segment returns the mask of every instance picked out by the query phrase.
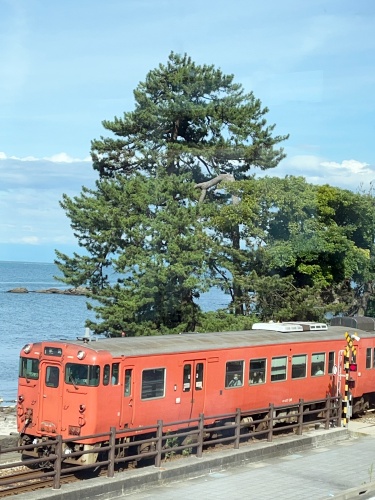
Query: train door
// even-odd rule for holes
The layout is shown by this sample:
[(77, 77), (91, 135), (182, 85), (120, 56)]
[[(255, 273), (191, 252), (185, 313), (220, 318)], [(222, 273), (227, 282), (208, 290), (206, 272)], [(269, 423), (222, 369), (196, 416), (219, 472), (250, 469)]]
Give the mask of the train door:
[(134, 366), (124, 366), (124, 383), (122, 399), (121, 425), (121, 427), (131, 427), (134, 422)]
[(39, 430), (54, 433), (59, 431), (61, 419), (61, 387), (63, 380), (62, 370), (60, 364), (49, 361), (41, 361), (40, 366), (40, 389), (41, 393), (39, 413), (39, 423), (38, 421)]
[(205, 373), (205, 360), (190, 360), (188, 361), (184, 361), (182, 368), (182, 386), (180, 406), (180, 419), (185, 419), (194, 418), (204, 411), (205, 382), (206, 378)]

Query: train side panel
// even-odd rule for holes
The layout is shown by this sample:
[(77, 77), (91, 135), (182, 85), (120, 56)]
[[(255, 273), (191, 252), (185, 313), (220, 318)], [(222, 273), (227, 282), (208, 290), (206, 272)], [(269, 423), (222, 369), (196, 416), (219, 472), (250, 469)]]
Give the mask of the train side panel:
[[(366, 333), (352, 347), (356, 352), (354, 368), (349, 374), (345, 372), (344, 354), (347, 347), (343, 329), (338, 332), (313, 333), (297, 332), (289, 335), (272, 331), (259, 334), (248, 332), (233, 333), (233, 342), (230, 333), (209, 334), (193, 335), (170, 340), (165, 338), (155, 339), (123, 339), (99, 343), (91, 342), (87, 344), (56, 342), (44, 342), (27, 346), (21, 351), (18, 402), (18, 427), (23, 445), (32, 442), (41, 443), (43, 436), (52, 437), (59, 434), (72, 441), (72, 451), (81, 436), (108, 432), (110, 427), (136, 429), (143, 426), (153, 426), (159, 420), (169, 423), (197, 418), (202, 413), (208, 416), (235, 412), (237, 408), (248, 410), (267, 408), (271, 402), (276, 405), (297, 404), (301, 398), (307, 402), (324, 398), (328, 395), (344, 395), (348, 382), (354, 403), (354, 410), (358, 412), (375, 403), (375, 335)], [(90, 446), (104, 439), (98, 438), (87, 442)], [(135, 430), (129, 437), (136, 439), (139, 432)], [(200, 348), (191, 348), (196, 338)], [(186, 346), (177, 349), (169, 345)], [(161, 353), (160, 342), (166, 351)]]

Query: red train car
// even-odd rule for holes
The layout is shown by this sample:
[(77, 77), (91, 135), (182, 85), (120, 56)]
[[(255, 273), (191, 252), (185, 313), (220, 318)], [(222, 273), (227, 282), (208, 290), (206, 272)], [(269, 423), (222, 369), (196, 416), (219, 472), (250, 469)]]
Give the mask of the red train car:
[[(337, 326), (328, 328), (323, 324), (258, 324), (250, 331), (107, 339), (87, 342), (44, 342), (27, 345), (21, 350), (17, 407), (20, 444), (34, 443), (37, 447), (29, 454), (37, 457), (44, 438), (58, 435), (71, 440), (65, 447), (66, 462), (77, 463), (77, 459), (69, 458), (71, 451), (93, 447), (101, 439), (80, 442), (80, 436), (104, 433), (112, 426), (120, 429), (154, 425), (160, 419), (166, 422), (175, 422), (198, 417), (200, 413), (211, 415), (234, 412), (238, 408), (249, 410), (267, 407), (271, 403), (278, 405), (298, 402), (301, 397), (307, 402), (338, 394), (344, 386), (343, 352), (346, 347), (345, 332), (357, 333), (355, 342), (357, 371), (352, 372), (352, 392), (355, 412), (362, 411), (374, 402), (375, 384), (375, 333)], [(96, 460), (95, 454), (87, 454), (84, 460)], [(137, 434), (129, 437), (136, 440)]]

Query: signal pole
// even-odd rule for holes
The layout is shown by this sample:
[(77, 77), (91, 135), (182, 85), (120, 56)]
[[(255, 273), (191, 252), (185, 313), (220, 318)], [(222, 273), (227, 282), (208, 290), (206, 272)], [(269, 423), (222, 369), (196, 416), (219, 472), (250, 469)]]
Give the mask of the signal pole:
[(354, 387), (354, 380), (350, 376), (350, 371), (357, 371), (356, 358), (357, 350), (353, 343), (353, 340), (359, 341), (360, 339), (357, 334), (350, 334), (346, 331), (345, 336), (347, 343), (344, 353), (345, 384), (345, 391), (343, 401), (343, 411), (342, 426), (346, 427), (348, 424), (351, 416), (352, 406), (352, 397), (350, 389)]

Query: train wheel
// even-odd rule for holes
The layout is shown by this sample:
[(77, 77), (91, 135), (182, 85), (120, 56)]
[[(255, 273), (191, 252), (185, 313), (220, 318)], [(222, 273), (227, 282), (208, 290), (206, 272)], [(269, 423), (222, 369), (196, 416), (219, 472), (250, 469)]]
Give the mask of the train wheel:
[(259, 438), (264, 438), (264, 434), (268, 431), (269, 427), (268, 414), (264, 415), (260, 415), (253, 419), (258, 421), (258, 422), (255, 426), (255, 428), (256, 432), (260, 433)]

